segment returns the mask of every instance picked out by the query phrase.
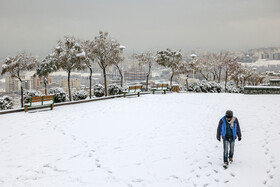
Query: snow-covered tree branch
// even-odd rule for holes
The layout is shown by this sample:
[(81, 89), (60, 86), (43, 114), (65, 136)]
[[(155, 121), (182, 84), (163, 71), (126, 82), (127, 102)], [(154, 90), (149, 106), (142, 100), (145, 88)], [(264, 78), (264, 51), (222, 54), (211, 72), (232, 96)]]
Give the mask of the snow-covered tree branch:
[(25, 71), (29, 71), (35, 69), (39, 62), (38, 61), (37, 57), (35, 57), (31, 55), (26, 54), (25, 52), (20, 52), (22, 53), (18, 53), (16, 56), (12, 57), (7, 57), (5, 60), (3, 65), (2, 66), (2, 70), (1, 74), (3, 75), (4, 74), (9, 73), (12, 78), (16, 78), (20, 81), (21, 85), (21, 107), (23, 107), (23, 94), (22, 77), (21, 73), (22, 73)]
[(77, 39), (73, 37), (65, 36), (64, 41), (60, 40), (58, 41), (57, 46), (54, 50), (54, 53), (55, 63), (58, 69), (62, 69), (68, 73), (68, 84), (69, 98), (71, 102), (72, 100), (71, 93), (70, 78), (71, 72), (75, 70), (81, 70), (86, 68), (84, 62), (86, 59), (84, 50)]

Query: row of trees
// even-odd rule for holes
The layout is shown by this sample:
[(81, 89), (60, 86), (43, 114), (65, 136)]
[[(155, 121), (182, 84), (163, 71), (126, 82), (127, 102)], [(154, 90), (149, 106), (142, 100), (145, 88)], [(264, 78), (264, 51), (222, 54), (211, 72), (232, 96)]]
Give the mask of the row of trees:
[[(48, 77), (51, 73), (61, 69), (67, 72), (68, 78), (68, 88), (70, 101), (72, 100), (70, 82), (71, 76), (71, 72), (78, 70), (83, 70), (88, 69), (90, 73), (89, 78), (90, 84), (89, 94), (92, 98), (92, 83), (93, 63), (97, 63), (101, 69), (103, 74), (105, 91), (105, 96), (108, 95), (106, 70), (110, 66), (114, 66), (118, 69), (121, 79), (121, 87), (123, 87), (123, 75), (119, 64), (124, 60), (122, 52), (123, 53), (124, 46), (122, 46), (115, 40), (111, 38), (107, 32), (100, 31), (98, 36), (97, 36), (92, 40), (80, 40), (74, 37), (67, 36), (57, 42), (57, 46), (53, 49), (51, 53), (44, 58), (41, 62), (35, 57), (24, 52), (20, 53), (13, 57), (7, 57), (3, 63), (1, 75), (8, 73), (14, 78), (17, 78), (22, 85), (21, 72), (37, 69), (35, 76), (44, 77), (45, 94), (47, 94)], [(186, 84), (188, 88), (188, 79), (190, 74), (193, 73), (199, 74), (206, 80), (212, 80), (220, 83), (223, 76), (225, 81), (225, 89), (228, 80), (233, 80), (237, 84), (244, 84), (251, 79), (257, 80), (261, 82), (263, 78), (251, 70), (244, 67), (237, 62), (237, 58), (230, 56), (228, 52), (222, 52), (218, 54), (211, 54), (190, 60), (184, 60), (181, 51), (172, 51), (170, 48), (156, 53), (149, 51), (134, 55), (140, 65), (149, 67), (146, 77), (146, 90), (148, 90), (148, 83), (154, 63), (156, 63), (164, 67), (170, 68), (171, 73), (170, 82), (171, 88), (174, 75), (183, 74), (186, 76)], [(23, 108), (23, 88), (21, 85), (21, 104)]]
[(115, 65), (119, 70), (121, 75), (122, 75), (119, 67), (119, 63), (123, 60), (122, 54), (123, 48), (117, 41), (110, 38), (107, 32), (100, 31), (98, 36), (94, 37), (94, 40), (89, 40), (83, 41), (76, 38), (67, 36), (57, 42), (57, 46), (53, 49), (51, 53), (44, 58), (41, 62), (35, 57), (24, 52), (20, 53), (13, 57), (8, 57), (6, 58), (2, 67), (1, 75), (8, 73), (14, 78), (16, 78), (20, 81), (21, 85), (21, 105), (23, 108), (23, 91), (21, 73), (25, 71), (30, 71), (36, 69), (36, 73), (35, 76), (43, 77), (45, 86), (45, 95), (48, 82), (48, 77), (51, 73), (61, 69), (67, 72), (68, 78), (68, 85), (69, 97), (70, 101), (72, 100), (70, 82), (71, 76), (71, 72), (78, 70), (84, 70), (88, 68), (90, 72), (89, 78), (90, 84), (90, 99), (92, 96), (92, 71), (93, 73), (92, 64), (97, 62), (102, 70), (104, 79), (105, 94), (107, 97), (107, 89), (106, 70), (108, 66)]
[(234, 81), (237, 86), (243, 86), (246, 84), (252, 84), (256, 85), (262, 83), (265, 77), (261, 75), (254, 70), (243, 66), (238, 62), (238, 58), (232, 56), (227, 52), (214, 53), (196, 58), (196, 55), (192, 56), (192, 59), (188, 60), (184, 60), (181, 51), (173, 51), (170, 49), (162, 51), (158, 51), (155, 55), (151, 52), (146, 52), (139, 54), (135, 54), (136, 59), (138, 60), (140, 65), (145, 65), (148, 67), (148, 71), (146, 80), (146, 84), (148, 87), (148, 81), (152, 67), (155, 62), (160, 65), (165, 67), (170, 68), (171, 73), (170, 82), (171, 87), (172, 85), (173, 76), (177, 75), (182, 74), (186, 76), (186, 86), (188, 90), (188, 79), (191, 74), (195, 74), (202, 77), (205, 81), (214, 81), (220, 84), (222, 80), (225, 82), (224, 87), (227, 92), (227, 84), (229, 80)]

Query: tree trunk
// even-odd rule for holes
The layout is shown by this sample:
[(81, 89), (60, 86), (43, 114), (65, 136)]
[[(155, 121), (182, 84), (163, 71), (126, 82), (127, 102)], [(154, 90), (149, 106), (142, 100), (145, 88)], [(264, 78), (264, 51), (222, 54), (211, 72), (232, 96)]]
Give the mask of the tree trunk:
[(151, 70), (151, 65), (149, 65), (149, 69), (146, 80), (146, 91), (148, 91), (148, 82)]
[(208, 80), (207, 76), (203, 74), (202, 70), (200, 70), (201, 75), (202, 75), (205, 80)]
[(44, 83), (45, 87), (45, 95), (47, 95), (47, 85), (48, 84)]
[(22, 81), (18, 72), (18, 78), (20, 82), (21, 92), (21, 100), (20, 98), (21, 107), (24, 107), (23, 100), (23, 92)]
[(23, 92), (22, 81), (21, 84), (21, 107), (25, 106), (24, 105), (23, 98)]
[(121, 88), (123, 88), (123, 75), (121, 74), (120, 73), (121, 77)]
[(219, 68), (218, 81), (219, 84), (221, 80), (221, 76), (222, 68)]
[(146, 91), (148, 91), (148, 85), (149, 75), (147, 75), (146, 82)]
[(186, 79), (186, 88), (188, 92), (189, 87), (188, 80), (188, 76)]
[(213, 74), (213, 81), (217, 80), (216, 79), (216, 77), (215, 73), (211, 73)]
[(68, 71), (68, 86), (69, 96), (69, 100), (72, 101), (71, 92), (70, 78), (70, 75), (71, 71)]
[(227, 87), (226, 89), (228, 75), (228, 72), (226, 70), (225, 75), (226, 73), (225, 78), (225, 92), (227, 92)]
[(172, 73), (170, 80), (170, 86), (171, 88), (170, 89), (172, 90), (172, 81), (174, 74), (173, 70)]
[(107, 96), (107, 85), (106, 72), (106, 68), (103, 68), (104, 84), (105, 92), (105, 96)]
[(90, 95), (90, 100), (92, 97), (92, 69), (90, 67), (90, 77), (89, 75), (90, 83), (90, 93), (89, 91)]
[(123, 76), (121, 70), (117, 64), (116, 65), (116, 66), (118, 70), (121, 77), (121, 86), (123, 89)]

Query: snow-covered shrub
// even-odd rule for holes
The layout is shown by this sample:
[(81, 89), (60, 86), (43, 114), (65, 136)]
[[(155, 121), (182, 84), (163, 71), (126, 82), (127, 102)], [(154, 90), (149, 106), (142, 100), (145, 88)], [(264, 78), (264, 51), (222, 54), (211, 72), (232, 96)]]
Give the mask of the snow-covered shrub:
[(33, 97), (42, 96), (42, 93), (40, 91), (36, 90), (25, 90), (23, 96), (24, 103), (29, 103), (32, 96)]
[(239, 86), (237, 87), (234, 82), (229, 82), (227, 85), (227, 92), (232, 93), (244, 93), (244, 88), (243, 88)]
[(88, 95), (87, 91), (83, 90), (79, 90), (81, 91), (76, 91), (72, 92), (72, 97), (74, 101), (81, 100), (82, 100), (86, 99)]
[(55, 95), (55, 103), (58, 103), (67, 101), (67, 96), (65, 92), (62, 88), (58, 87), (54, 87), (56, 88), (50, 88), (49, 93), (49, 95)]
[(211, 92), (212, 92), (212, 88), (211, 84), (207, 81), (201, 81), (201, 86), (200, 84), (201, 91), (206, 93)]
[(219, 93), (223, 91), (223, 89), (222, 85), (214, 81), (209, 81), (210, 86), (211, 88), (210, 92), (215, 93)]
[[(225, 83), (218, 83), (214, 81), (206, 81), (205, 80), (201, 81), (195, 82), (189, 85), (189, 87), (188, 91), (197, 92), (214, 93), (226, 92), (225, 91)], [(227, 92), (230, 93), (243, 93), (243, 89), (240, 87), (236, 87), (236, 85), (232, 82), (228, 82), (227, 85)]]
[(104, 96), (105, 92), (105, 91), (104, 87), (100, 84), (98, 84), (94, 86), (94, 94), (96, 97), (100, 97)]
[(12, 109), (13, 105), (13, 102), (11, 97), (7, 96), (2, 96), (4, 97), (0, 97), (0, 108), (1, 110)]
[(115, 95), (122, 94), (122, 88), (119, 86), (115, 84), (112, 84), (108, 86), (108, 91), (109, 95)]

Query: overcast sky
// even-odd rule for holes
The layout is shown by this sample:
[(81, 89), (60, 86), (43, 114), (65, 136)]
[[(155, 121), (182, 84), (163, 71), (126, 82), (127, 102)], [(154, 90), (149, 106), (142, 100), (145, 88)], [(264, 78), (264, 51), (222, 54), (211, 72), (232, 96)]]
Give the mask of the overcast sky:
[(5, 57), (9, 55), (14, 55), (18, 52), (23, 51), (42, 57), (51, 52), (52, 48), (55, 47), (58, 39), (62, 39), (64, 35), (69, 35), (84, 39), (91, 39), (98, 34), (99, 29), (100, 30), (109, 32), (110, 36), (118, 40), (121, 44), (125, 46), (128, 53), (150, 50), (156, 51), (168, 48), (176, 50), (190, 50), (200, 48), (208, 50), (225, 50), (244, 49), (261, 47), (280, 46), (280, 0), (0, 0), (0, 57)]

